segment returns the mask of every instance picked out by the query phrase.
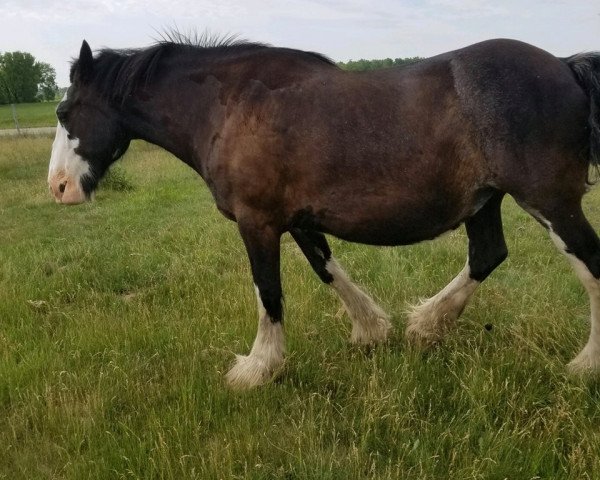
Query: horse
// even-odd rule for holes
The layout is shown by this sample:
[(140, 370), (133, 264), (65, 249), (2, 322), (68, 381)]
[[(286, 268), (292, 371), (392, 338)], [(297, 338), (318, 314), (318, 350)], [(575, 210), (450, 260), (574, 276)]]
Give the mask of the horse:
[(560, 58), (529, 44), (507, 39), (489, 40), (401, 67), (365, 72), (346, 72), (321, 54), (243, 41), (229, 41), (207, 45), (169, 39), (138, 50), (101, 50), (94, 55), (85, 39), (69, 73), (71, 84), (56, 110), (58, 124), (50, 160), (48, 182), (56, 203), (77, 204), (89, 200), (106, 170), (125, 153), (132, 139), (141, 139), (164, 148), (195, 170), (205, 181), (221, 214), (236, 223), (248, 255), (258, 303), (258, 332), (248, 355), (238, 355), (225, 378), (232, 387), (244, 390), (272, 380), (284, 362), (285, 349), (280, 268), (280, 237), (289, 232), (319, 278), (337, 292), (352, 322), (351, 341), (358, 344), (384, 343), (393, 327), (387, 314), (363, 289), (354, 283), (333, 255), (325, 235), (370, 245), (400, 246), (427, 240), (464, 224), (468, 238), (467, 264), (445, 288), (409, 313), (405, 335), (409, 343), (424, 347), (439, 343), (452, 328), (477, 288), (507, 256), (501, 217), (501, 201), (508, 194), (547, 230), (558, 249), (566, 256), (590, 298), (591, 330), (587, 344), (567, 366), (573, 373), (600, 372), (600, 240), (582, 212), (581, 201), (591, 182), (590, 175), (600, 164), (600, 51)]

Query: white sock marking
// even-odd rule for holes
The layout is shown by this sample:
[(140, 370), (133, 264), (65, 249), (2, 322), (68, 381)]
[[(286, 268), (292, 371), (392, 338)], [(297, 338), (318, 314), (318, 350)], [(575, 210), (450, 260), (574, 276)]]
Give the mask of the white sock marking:
[(434, 296), (413, 308), (409, 315), (406, 335), (410, 341), (421, 346), (428, 346), (440, 340), (459, 317), (466, 305), (480, 283), (470, 277), (470, 268), (467, 261), (466, 266), (447, 286)]
[(259, 319), (257, 335), (250, 353), (246, 356), (236, 355), (235, 363), (226, 376), (228, 382), (231, 387), (238, 389), (248, 389), (268, 382), (283, 363), (285, 348), (283, 326), (281, 322), (273, 322), (267, 312), (261, 300), (258, 289), (255, 285), (258, 305)]
[(600, 370), (600, 280), (595, 278), (588, 269), (585, 264), (574, 255), (567, 251), (567, 247), (561, 238), (553, 231), (550, 223), (548, 221), (550, 235), (557, 248), (565, 255), (574, 269), (577, 276), (587, 291), (590, 300), (591, 320), (591, 324), (590, 335), (587, 343), (581, 352), (568, 365), (569, 369), (574, 372), (579, 372), (595, 370)]
[(335, 259), (332, 257), (326, 264), (326, 269), (333, 277), (332, 287), (336, 290), (352, 322), (352, 328), (351, 339), (352, 343), (365, 344), (378, 343), (384, 341), (387, 337), (391, 328), (391, 324), (387, 314), (364, 292), (355, 284), (351, 280)]

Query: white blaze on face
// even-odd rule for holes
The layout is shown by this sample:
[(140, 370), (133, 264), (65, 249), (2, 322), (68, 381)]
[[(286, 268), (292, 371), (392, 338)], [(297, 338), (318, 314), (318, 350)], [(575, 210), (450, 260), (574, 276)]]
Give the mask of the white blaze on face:
[(90, 164), (74, 151), (79, 146), (79, 140), (75, 138), (69, 138), (68, 131), (58, 122), (55, 139), (53, 144), (49, 168), (48, 181), (51, 191), (58, 203), (71, 204), (75, 204), (82, 203), (86, 200), (86, 196), (83, 190), (81, 181), (84, 176), (90, 174)]

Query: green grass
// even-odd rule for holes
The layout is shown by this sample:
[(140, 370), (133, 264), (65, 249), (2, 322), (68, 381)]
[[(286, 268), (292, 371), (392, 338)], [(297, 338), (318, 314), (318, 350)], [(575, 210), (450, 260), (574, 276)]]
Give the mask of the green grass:
[[(348, 345), (349, 323), (333, 293), (319, 282), (289, 237), (284, 237), (282, 266), (286, 301), (287, 364), (279, 380), (247, 394), (228, 391), (222, 378), (236, 353), (247, 353), (256, 332), (255, 300), (246, 255), (234, 224), (219, 216), (206, 187), (192, 171), (155, 147), (135, 143), (123, 162), (121, 175), (133, 188), (100, 190), (94, 203), (69, 208), (52, 203), (45, 182), (51, 138), (0, 139), (0, 479), (399, 479), (594, 479), (600, 476), (600, 381), (569, 378), (564, 367), (587, 340), (589, 312), (586, 293), (540, 227), (507, 198), (503, 213), (510, 258), (482, 285), (463, 315), (459, 328), (437, 349), (425, 354), (408, 349), (402, 338), (406, 305), (438, 291), (462, 268), (467, 248), (463, 228), (432, 242), (404, 248), (379, 249), (332, 240), (332, 248), (346, 269), (391, 313), (396, 332), (388, 345), (365, 351)], [(600, 188), (586, 196), (586, 210), (596, 229), (600, 226)]]
[[(15, 105), (20, 128), (43, 127), (56, 126), (57, 122), (55, 111), (58, 102), (44, 102), (19, 104)], [(0, 105), (0, 129), (14, 129), (15, 125), (10, 105)]]

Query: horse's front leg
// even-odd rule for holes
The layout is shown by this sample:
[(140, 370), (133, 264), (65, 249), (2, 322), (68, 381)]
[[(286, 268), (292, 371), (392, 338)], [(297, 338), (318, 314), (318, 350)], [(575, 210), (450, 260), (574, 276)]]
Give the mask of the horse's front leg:
[(231, 387), (238, 389), (248, 389), (268, 382), (282, 365), (284, 358), (284, 342), (282, 302), (282, 293), (280, 275), (280, 232), (269, 226), (257, 226), (251, 223), (238, 221), (239, 229), (249, 257), (258, 303), (258, 328), (257, 335), (249, 355), (245, 356), (237, 355), (235, 363), (226, 376), (228, 382)]

